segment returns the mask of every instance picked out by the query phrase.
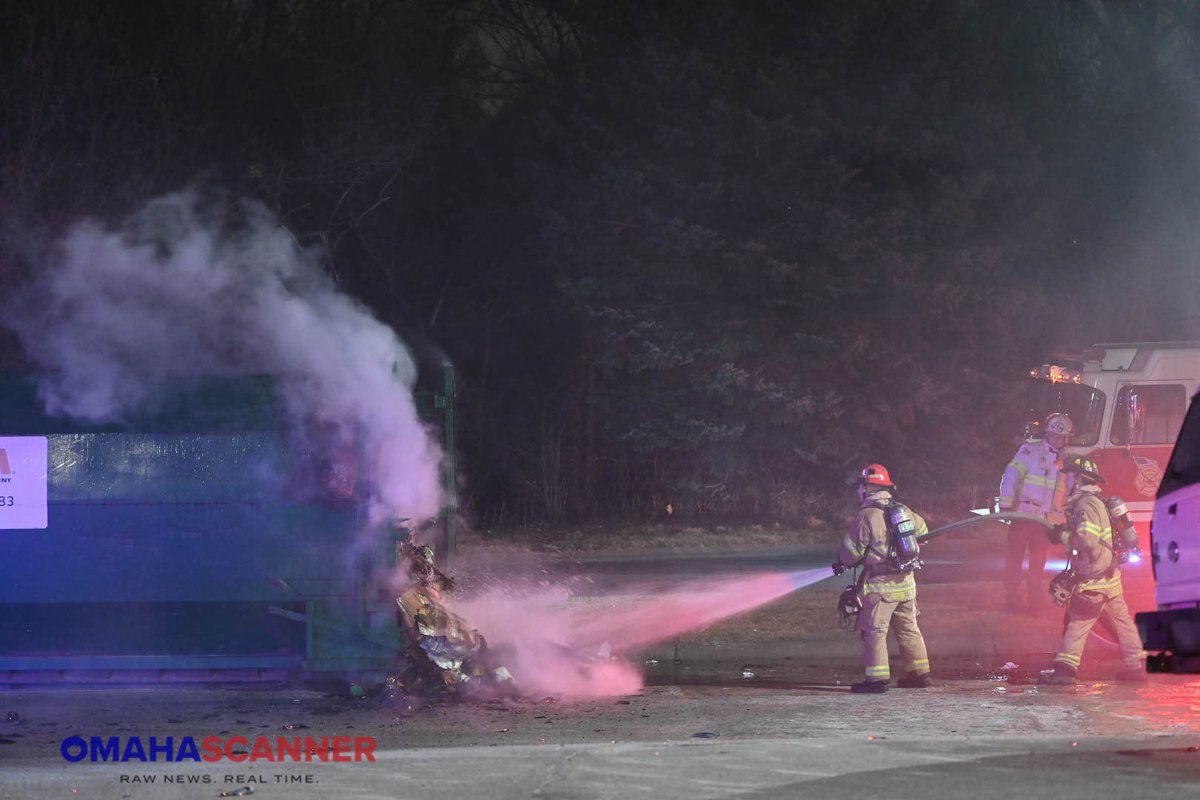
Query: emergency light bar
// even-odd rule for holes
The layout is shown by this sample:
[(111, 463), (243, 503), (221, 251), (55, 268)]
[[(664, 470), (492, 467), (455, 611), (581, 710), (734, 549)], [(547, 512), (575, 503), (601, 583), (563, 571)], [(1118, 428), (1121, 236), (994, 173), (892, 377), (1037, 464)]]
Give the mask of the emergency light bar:
[(1030, 376), (1035, 379), (1048, 380), (1054, 383), (1062, 382), (1080, 384), (1082, 380), (1082, 372), (1057, 365), (1044, 364), (1030, 370)]

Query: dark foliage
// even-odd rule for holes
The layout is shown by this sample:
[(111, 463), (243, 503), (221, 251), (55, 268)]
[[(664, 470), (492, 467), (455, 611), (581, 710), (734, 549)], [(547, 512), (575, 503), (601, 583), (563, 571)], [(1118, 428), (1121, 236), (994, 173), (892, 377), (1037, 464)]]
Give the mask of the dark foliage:
[(266, 201), (302, 240), (326, 247), (339, 285), (371, 305), (432, 366), (446, 356), (458, 367), (463, 394), (464, 504), (480, 519), (498, 520), (662, 515), (806, 522), (845, 510), (845, 476), (864, 459), (887, 462), (921, 506), (956, 511), (991, 494), (1022, 417), (1017, 389), (1024, 367), (1057, 350), (1118, 338), (1188, 338), (1198, 331), (1196, 85), (1200, 13), (1195, 2), (914, 0), (581, 3), (558, 0), (224, 0), (206, 3), (33, 1), (10, 3), (0, 34), (0, 208), (11, 232), (0, 260), (0, 281), (13, 282), (35, 264), (22, 256), (32, 231), (50, 234), (81, 214), (111, 216), (199, 177)]

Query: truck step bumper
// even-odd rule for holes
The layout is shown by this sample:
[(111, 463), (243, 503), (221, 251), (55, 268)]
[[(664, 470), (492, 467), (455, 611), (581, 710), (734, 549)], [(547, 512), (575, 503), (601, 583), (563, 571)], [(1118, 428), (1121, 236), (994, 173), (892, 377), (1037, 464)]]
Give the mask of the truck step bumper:
[(1200, 673), (1200, 608), (1185, 608), (1136, 613), (1135, 619), (1144, 648), (1148, 651), (1147, 670), (1151, 672)]

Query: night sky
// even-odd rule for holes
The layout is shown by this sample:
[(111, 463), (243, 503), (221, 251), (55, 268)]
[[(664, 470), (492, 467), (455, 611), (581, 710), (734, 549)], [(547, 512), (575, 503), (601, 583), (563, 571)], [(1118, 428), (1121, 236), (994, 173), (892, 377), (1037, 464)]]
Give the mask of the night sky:
[[(840, 519), (850, 498), (843, 479), (865, 460), (884, 460), (922, 507), (964, 508), (991, 494), (1022, 421), (1018, 387), (1029, 365), (1097, 341), (1200, 339), (1198, 89), (1200, 2), (1118, 0), (582, 3), (551, 0), (238, 0), (198, 3), (11, 0), (0, 14), (0, 299), (6, 324), (0, 368), (47, 369), (44, 331), (61, 328), (95, 297), (115, 297), (127, 318), (151, 318), (165, 296), (181, 331), (233, 325), (246, 336), (209, 344), (222, 357), (182, 359), (199, 376), (310, 363), (352, 365), (396, 357), (378, 319), (407, 345), (417, 387), (436, 386), (444, 361), (455, 366), (460, 387), (461, 507), (484, 523), (656, 517), (669, 502), (681, 518), (805, 522)], [(144, 403), (177, 349), (148, 357), (138, 343), (165, 339), (141, 328), (127, 341), (98, 327), (72, 345), (71, 362), (89, 361), (89, 345), (115, 342)], [(237, 281), (214, 295), (172, 276), (190, 240), (242, 270), (269, 262), (277, 283)], [(326, 310), (307, 328), (263, 296), (310, 299)], [(101, 241), (158, 248), (144, 267), (101, 254)], [(48, 285), (68, 274), (75, 301), (57, 306)], [(252, 230), (282, 244), (264, 252)], [(139, 272), (159, 275), (143, 295)], [(271, 260), (292, 246), (302, 258)], [(255, 348), (274, 338), (296, 347)]]

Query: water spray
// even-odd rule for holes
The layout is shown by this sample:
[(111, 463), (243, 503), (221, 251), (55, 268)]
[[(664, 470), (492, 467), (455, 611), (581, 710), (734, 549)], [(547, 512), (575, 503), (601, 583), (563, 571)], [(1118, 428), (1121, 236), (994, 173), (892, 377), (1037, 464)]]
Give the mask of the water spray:
[(629, 694), (641, 687), (643, 675), (627, 658), (631, 653), (746, 613), (829, 577), (826, 567), (785, 572), (767, 572), (741, 576), (690, 580), (666, 588), (642, 586), (588, 607), (572, 606), (570, 593), (565, 586), (497, 587), (469, 598), (450, 598), (447, 604), (479, 628), (493, 647), (511, 652), (505, 656), (523, 692), (584, 696)]

